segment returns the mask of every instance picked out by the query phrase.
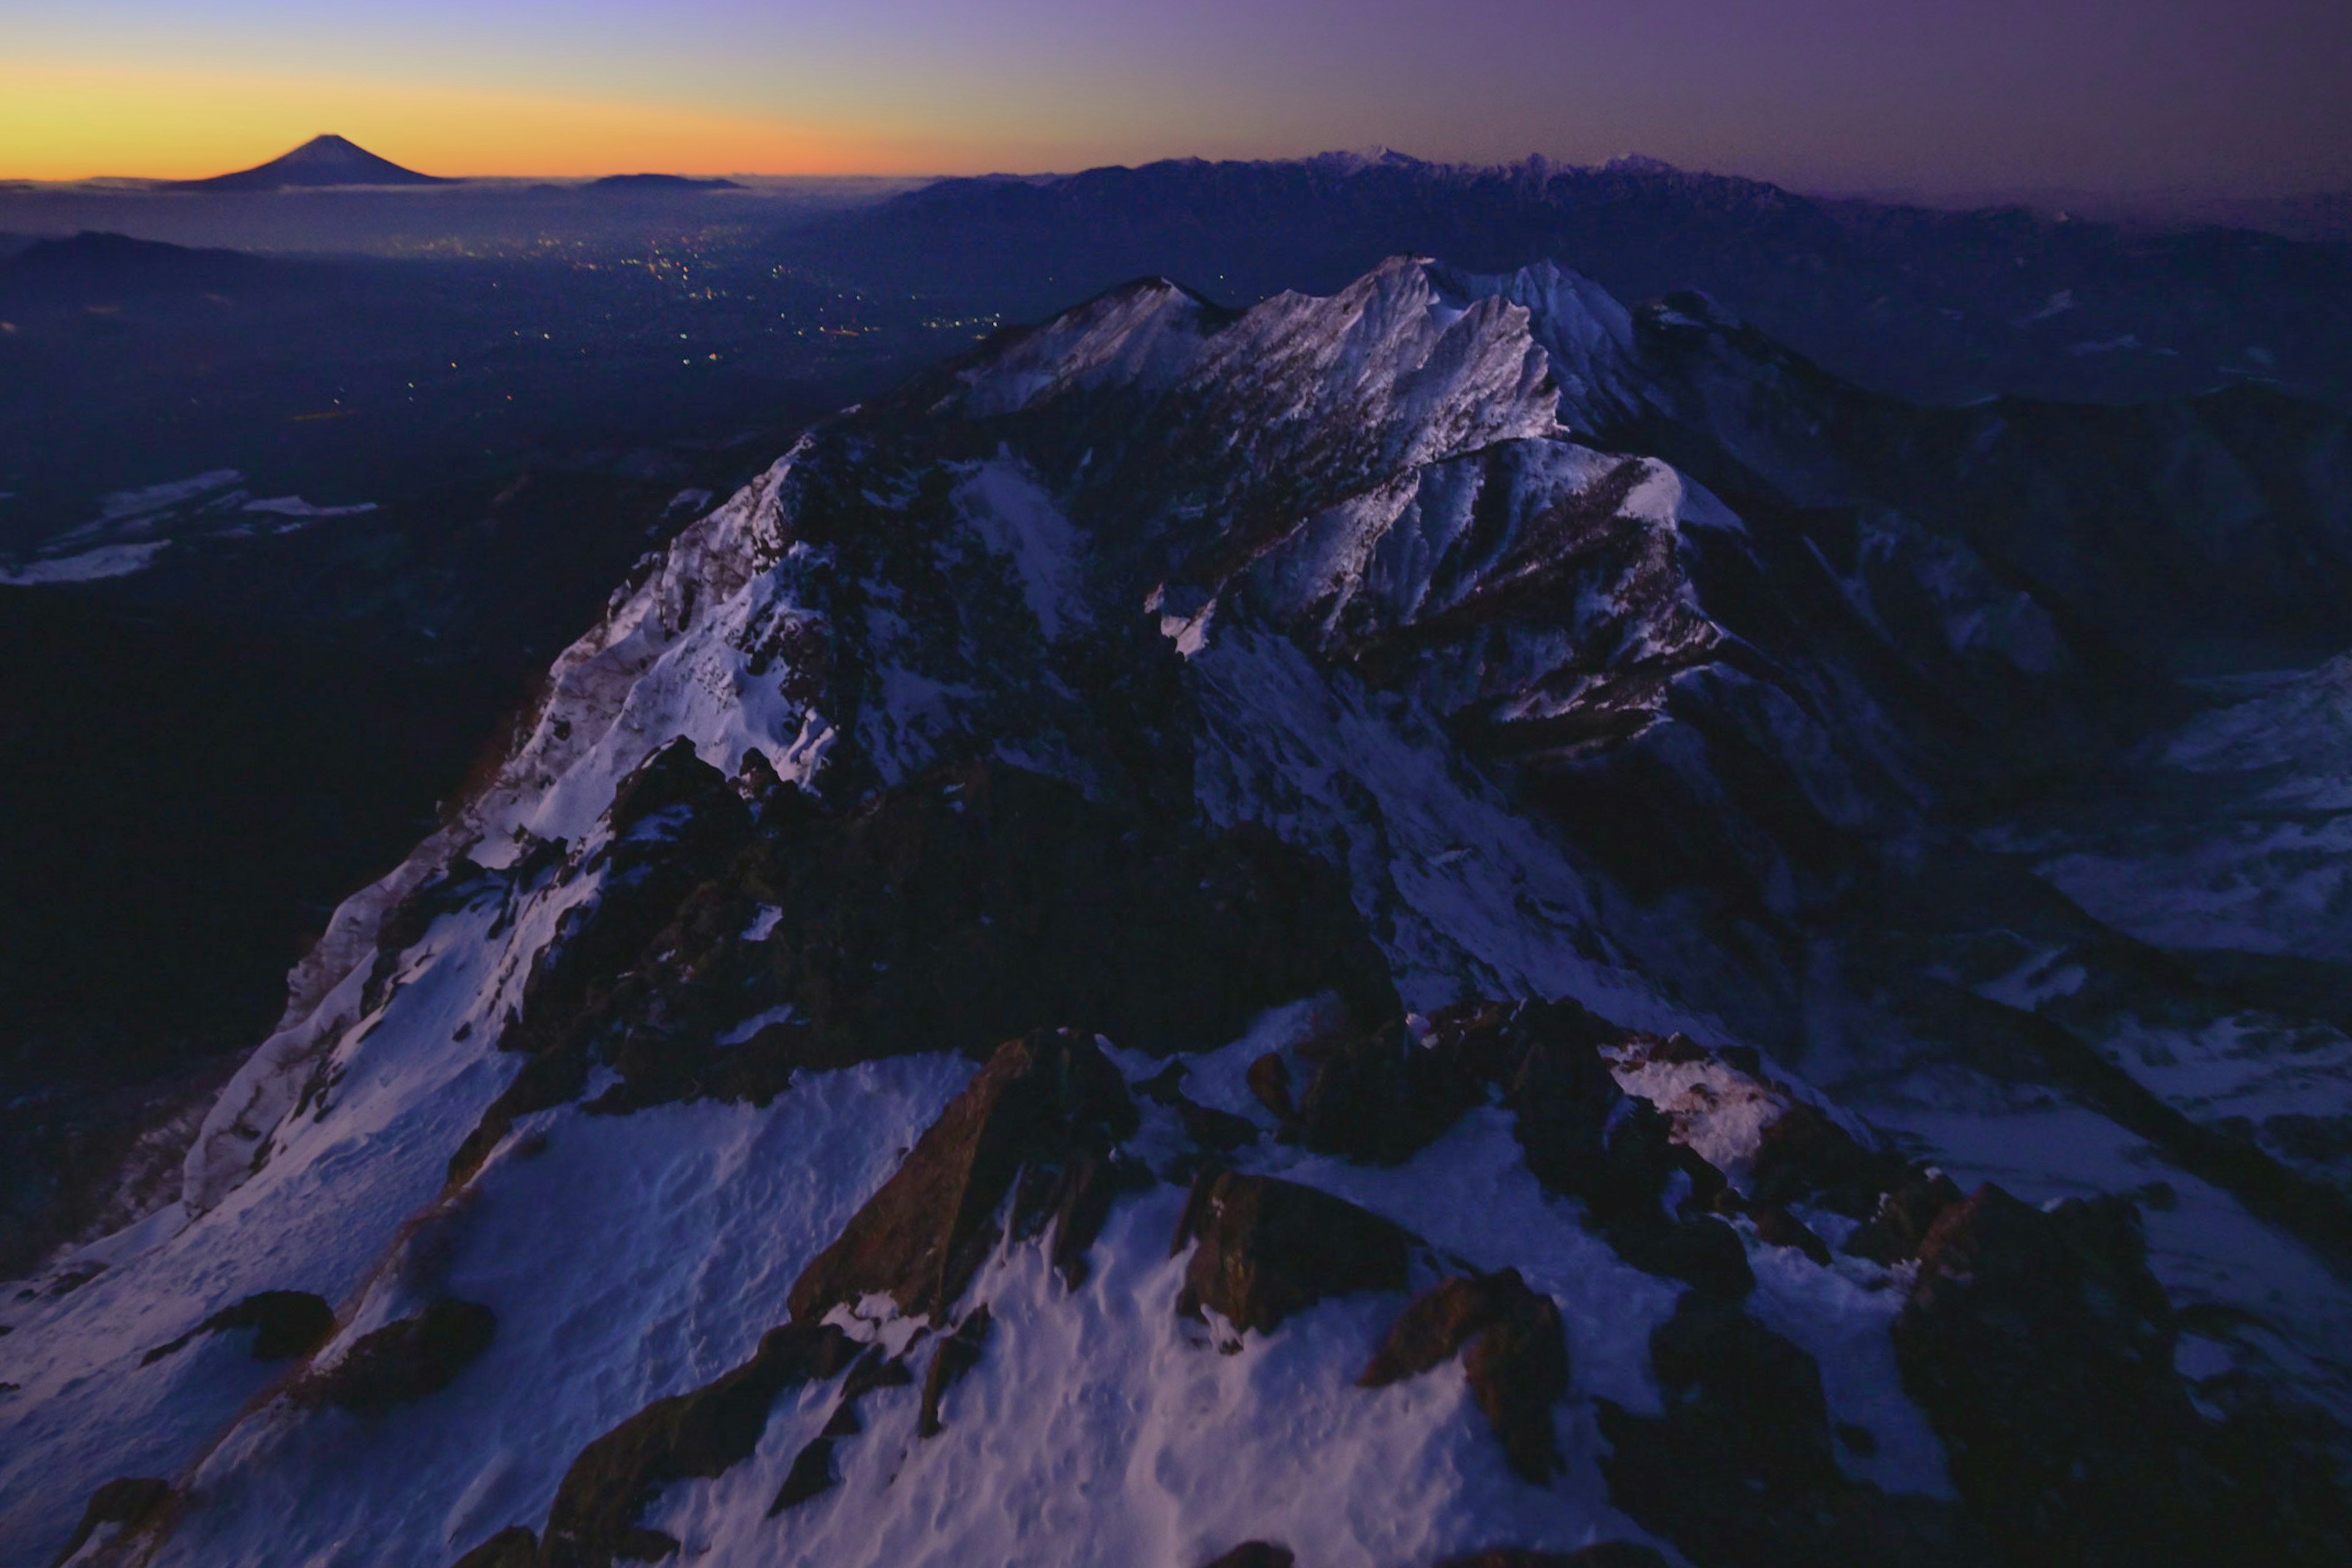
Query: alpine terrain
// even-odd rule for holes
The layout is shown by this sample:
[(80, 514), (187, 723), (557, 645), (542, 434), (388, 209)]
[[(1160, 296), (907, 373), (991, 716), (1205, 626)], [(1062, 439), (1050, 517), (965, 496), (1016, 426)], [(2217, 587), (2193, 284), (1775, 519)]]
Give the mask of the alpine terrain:
[(1696, 294), (1634, 310), (1551, 264), (1496, 276), (1400, 257), (1324, 297), (1286, 292), (1236, 311), (1160, 279), (1123, 286), (825, 420), (616, 584), (601, 619), (557, 658), (515, 745), (393, 873), (351, 897), (291, 977), (286, 1012), (201, 1117), (149, 1135), (110, 1202), (121, 1228), (59, 1251), (0, 1300), (0, 1563), (604, 1568), (610, 1563), (1245, 1565), (2314, 1564), (2352, 1562), (2352, 419), (2262, 385), (2137, 406), (1911, 405), (1839, 380)]

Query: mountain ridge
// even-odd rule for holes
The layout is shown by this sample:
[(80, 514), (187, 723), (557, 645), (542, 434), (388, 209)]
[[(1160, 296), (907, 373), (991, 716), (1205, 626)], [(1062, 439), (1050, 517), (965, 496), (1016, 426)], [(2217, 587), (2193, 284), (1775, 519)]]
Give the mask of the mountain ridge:
[[(1960, 527), (1877, 493), (1855, 455), (1923, 413), (1813, 378), (1702, 300), (1632, 310), (1559, 267), (1487, 275), (1397, 257), (1336, 290), (1229, 311), (1161, 279), (1126, 284), (816, 425), (751, 485), (640, 562), (550, 673), (545, 698), (494, 777), (394, 874), (347, 901), (189, 1149), (177, 1202), (52, 1266), (14, 1311), (0, 1517), (46, 1553), (87, 1496), (80, 1561), (220, 1562), (365, 1547), (382, 1562), (571, 1564), (670, 1554), (838, 1563), (1111, 1550), (1134, 1562), (1458, 1563), (1489, 1547), (1696, 1562), (2182, 1563), (2233, 1546), (2318, 1562), (2347, 1537), (2329, 1457), (2352, 1399), (2325, 1350), (2352, 1315), (2341, 1167), (2221, 1130), (2232, 1107), (2311, 1106), (2348, 1042), (2309, 1032), (2169, 1069), (2239, 1015), (2050, 891), (1972, 826), (2052, 766), (2084, 783), (2179, 715), (2113, 710), (2115, 678), (2163, 685), (2147, 651), (2112, 651), (2081, 580), (2022, 581)], [(244, 1353), (260, 1291), (307, 1292), (331, 1311), (327, 1341), (274, 1372)], [(2332, 686), (2221, 726), (2266, 768)], [(1968, 470), (1913, 431), (1921, 494)], [(2046, 472), (1971, 428), (1966, 460)]]

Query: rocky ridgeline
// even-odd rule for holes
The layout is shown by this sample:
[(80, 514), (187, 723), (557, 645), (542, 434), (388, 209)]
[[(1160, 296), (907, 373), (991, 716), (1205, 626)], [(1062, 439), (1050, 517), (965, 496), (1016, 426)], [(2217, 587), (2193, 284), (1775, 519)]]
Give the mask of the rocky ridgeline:
[[(1691, 426), (1712, 383), (1649, 381), (1632, 319), (1556, 268), (1486, 280), (1399, 260), (1328, 300), (1286, 296), (1237, 319), (1160, 282), (1123, 289), (834, 422), (624, 582), (497, 775), (398, 870), (348, 902), (190, 1151), (179, 1203), (26, 1295), (47, 1382), (17, 1393), (89, 1500), (79, 1528), (0, 1471), (67, 1563), (246, 1560), (298, 1530), (321, 1562), (366, 1535), (405, 1562), (517, 1568), (793, 1552), (845, 1509), (860, 1538), (959, 1552), (1008, 1446), (1046, 1449), (1049, 1471), (1001, 1500), (1039, 1552), (1077, 1557), (1108, 1498), (1157, 1516), (1249, 1491), (1230, 1454), (1181, 1494), (1175, 1439), (1248, 1427), (1259, 1455), (1351, 1454), (1349, 1500), (1291, 1522), (1395, 1563), (1790, 1565), (2326, 1563), (2352, 1558), (2341, 1427), (2264, 1380), (2176, 1370), (2179, 1326), (2130, 1200), (2029, 1204), (1904, 1152), (1779, 1067), (1826, 994), (1977, 1098), (2068, 1095), (2319, 1246), (2343, 1219), (2340, 1197), (2199, 1124), (2055, 1022), (1956, 986), (1952, 954), (2085, 927), (1943, 822), (2024, 774), (1985, 734), (2083, 714), (2112, 651), (1945, 534), (1802, 492), (1790, 429)], [(1318, 1568), (1316, 1542), (1242, 1523), (1187, 1558)], [(1756, 492), (1744, 515), (1632, 442), (1665, 434)], [(1798, 1341), (1826, 1302), (1861, 1321), (1837, 1367)]]

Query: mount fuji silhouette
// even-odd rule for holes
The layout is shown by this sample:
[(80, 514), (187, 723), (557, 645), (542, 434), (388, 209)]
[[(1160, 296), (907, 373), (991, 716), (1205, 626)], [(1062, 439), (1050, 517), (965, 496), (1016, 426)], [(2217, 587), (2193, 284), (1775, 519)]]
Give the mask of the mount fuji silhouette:
[(291, 187), (315, 187), (342, 185), (411, 185), (455, 182), (409, 170), (368, 152), (340, 135), (321, 134), (280, 157), (255, 167), (205, 179), (171, 182), (168, 188), (225, 192), (268, 191)]

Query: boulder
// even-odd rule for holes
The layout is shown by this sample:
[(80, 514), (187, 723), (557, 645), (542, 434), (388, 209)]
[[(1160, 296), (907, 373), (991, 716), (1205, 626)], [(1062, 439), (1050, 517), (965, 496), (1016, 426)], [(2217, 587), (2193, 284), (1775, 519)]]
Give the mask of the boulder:
[(1654, 1549), (1632, 1542), (1613, 1542), (1597, 1543), (1569, 1552), (1542, 1552), (1516, 1548), (1492, 1548), (1468, 1555), (1446, 1560), (1436, 1568), (1667, 1568), (1666, 1560)]
[(1852, 1233), (1842, 1250), (1888, 1267), (1916, 1257), (1936, 1219), (1948, 1207), (1962, 1201), (1964, 1194), (1947, 1175), (1921, 1173), (1883, 1194), (1874, 1214)]
[(644, 1543), (638, 1515), (663, 1488), (681, 1479), (719, 1476), (754, 1452), (774, 1400), (784, 1389), (845, 1372), (861, 1347), (831, 1326), (792, 1325), (769, 1331), (750, 1361), (700, 1389), (655, 1402), (583, 1448), (560, 1483), (541, 1546), (541, 1568), (604, 1568)]
[(1623, 1223), (1609, 1232), (1609, 1238), (1624, 1260), (1645, 1271), (1677, 1279), (1721, 1298), (1737, 1299), (1754, 1288), (1754, 1275), (1738, 1232), (1719, 1219), (1693, 1215), (1675, 1222)]
[(946, 1394), (977, 1363), (993, 1322), (989, 1309), (983, 1304), (968, 1313), (953, 1332), (941, 1339), (936, 1346), (923, 1384), (918, 1434), (922, 1438), (933, 1437), (945, 1428), (940, 1408)]
[(1287, 1547), (1263, 1541), (1252, 1541), (1241, 1544), (1220, 1555), (1202, 1568), (1292, 1568), (1296, 1561), (1295, 1555)]
[(275, 1361), (310, 1354), (327, 1340), (334, 1330), (333, 1309), (320, 1296), (301, 1291), (272, 1290), (252, 1295), (208, 1317), (194, 1331), (145, 1353), (142, 1364), (148, 1364), (184, 1348), (198, 1333), (228, 1331), (249, 1328), (256, 1331), (249, 1352), (257, 1361)]
[(502, 1530), (457, 1559), (453, 1568), (535, 1568), (538, 1559), (538, 1541), (533, 1532), (526, 1527), (516, 1526)]
[(1903, 1563), (1907, 1568), (1990, 1568), (1998, 1560), (1957, 1509), (1933, 1499), (1889, 1496), (1844, 1478), (1836, 1465), (1832, 1430), (1817, 1364), (1801, 1348), (1753, 1321), (1734, 1302), (1694, 1289), (1652, 1336), (1652, 1357), (1666, 1410), (1660, 1417), (1638, 1417), (1602, 1401), (1601, 1428), (1612, 1451), (1601, 1463), (1613, 1503), (1645, 1528), (1671, 1541), (1700, 1568), (1839, 1568), (1864, 1563)]
[(1503, 1445), (1514, 1469), (1525, 1479), (1540, 1483), (1559, 1468), (1552, 1411), (1569, 1390), (1570, 1365), (1565, 1333), (1554, 1301), (1528, 1287), (1516, 1269), (1447, 1279), (1415, 1299), (1398, 1318), (1358, 1380), (1360, 1386), (1377, 1388), (1427, 1371), (1465, 1351), (1465, 1373), (1476, 1403)]
[(1413, 1044), (1401, 1024), (1391, 1023), (1379, 1031), (1342, 1043), (1322, 1054), (1298, 1103), (1293, 1131), (1307, 1147), (1375, 1163), (1398, 1164), (1438, 1137), (1465, 1110), (1484, 1099), (1485, 1087), (1463, 1070), (1454, 1054)]
[(161, 1521), (178, 1496), (164, 1480), (147, 1478), (122, 1478), (102, 1484), (90, 1497), (73, 1534), (53, 1563), (61, 1566), (77, 1555), (102, 1526), (114, 1525), (133, 1534)]
[(446, 1386), (488, 1349), (496, 1331), (496, 1317), (487, 1306), (446, 1299), (435, 1301), (415, 1316), (397, 1321), (360, 1338), (339, 1361), (296, 1384), (289, 1395), (299, 1404), (312, 1406), (331, 1405), (359, 1411), (379, 1410), (427, 1396)]
[(1196, 1181), (1178, 1226), (1171, 1254), (1196, 1242), (1178, 1306), (1187, 1315), (1214, 1310), (1239, 1331), (1270, 1331), (1286, 1317), (1325, 1298), (1359, 1290), (1403, 1290), (1415, 1237), (1391, 1222), (1315, 1189), (1267, 1177), (1209, 1170)]
[(1939, 1213), (1919, 1249), (1916, 1277), (1893, 1334), (1904, 1384), (1947, 1444), (1954, 1486), (1990, 1534), (2020, 1560), (2122, 1565), (2189, 1562), (2215, 1536), (2216, 1487), (2196, 1450), (2202, 1437), (2198, 1416), (2171, 1363), (2176, 1330), (2165, 1294), (2147, 1270), (2137, 1212), (2126, 1199), (2070, 1200), (2045, 1213), (1990, 1184)]
[[(923, 1135), (895, 1173), (800, 1276), (788, 1296), (792, 1317), (800, 1323), (818, 1322), (835, 1306), (855, 1304), (872, 1293), (887, 1293), (906, 1314), (939, 1316), (953, 1303), (998, 1237), (994, 1216), (1023, 1172), (1069, 1171), (1088, 1160), (1107, 1163), (1113, 1144), (1136, 1131), (1139, 1119), (1122, 1077), (1088, 1036), (1041, 1032), (1004, 1044)], [(1079, 1211), (1082, 1192), (1105, 1193), (1107, 1177), (1070, 1184), (1070, 1210)]]

